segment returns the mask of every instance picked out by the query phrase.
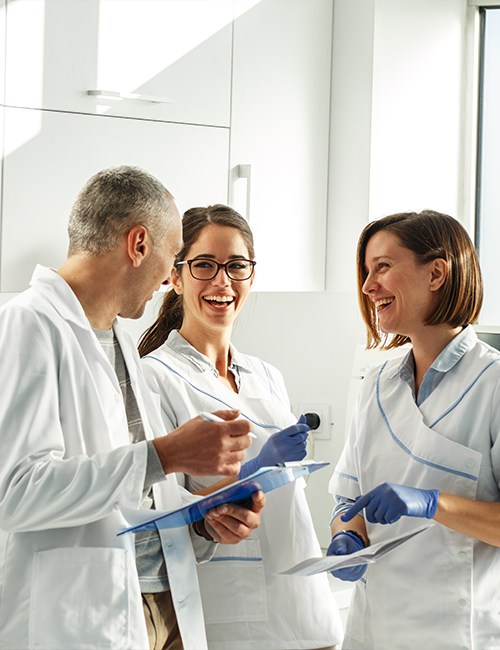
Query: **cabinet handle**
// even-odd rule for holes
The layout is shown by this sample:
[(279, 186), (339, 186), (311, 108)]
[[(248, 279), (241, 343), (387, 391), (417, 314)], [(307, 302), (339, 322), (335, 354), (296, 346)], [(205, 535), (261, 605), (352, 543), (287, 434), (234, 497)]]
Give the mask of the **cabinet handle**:
[(173, 103), (173, 99), (159, 97), (134, 93), (123, 93), (118, 91), (102, 90), (87, 90), (87, 95), (105, 99), (133, 100), (140, 101), (165, 104), (169, 103)]
[(245, 213), (245, 217), (248, 222), (250, 222), (251, 210), (251, 164), (238, 164), (235, 169), (235, 174), (237, 179), (242, 179), (246, 180), (246, 190)]

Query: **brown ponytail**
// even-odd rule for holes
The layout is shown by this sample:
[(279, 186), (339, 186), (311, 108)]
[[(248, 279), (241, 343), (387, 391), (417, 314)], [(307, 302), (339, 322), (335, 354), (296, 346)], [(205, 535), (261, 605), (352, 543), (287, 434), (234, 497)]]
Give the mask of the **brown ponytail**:
[(160, 347), (167, 339), (171, 331), (178, 329), (182, 326), (183, 318), (183, 303), (182, 296), (177, 294), (172, 288), (166, 295), (159, 311), (157, 319), (143, 334), (140, 339), (138, 347), (139, 355), (143, 357)]

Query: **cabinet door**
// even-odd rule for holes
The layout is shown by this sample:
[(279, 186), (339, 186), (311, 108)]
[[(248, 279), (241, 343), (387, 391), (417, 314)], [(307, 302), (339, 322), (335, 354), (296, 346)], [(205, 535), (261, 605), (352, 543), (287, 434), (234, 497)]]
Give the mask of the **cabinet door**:
[[(255, 235), (257, 261), (256, 286), (258, 290), (281, 291), (315, 291), (324, 289), (330, 94), (332, 0), (262, 0), (235, 19), (231, 140), (231, 203), (245, 215), (249, 207), (249, 221)], [(236, 7), (244, 5), (244, 0), (237, 0)]]
[(229, 131), (225, 129), (115, 118), (58, 113), (33, 110), (5, 108), (5, 142), (3, 214), (0, 291), (13, 292), (26, 289), (35, 263), (56, 267), (65, 259), (67, 248), (66, 224), (71, 207), (79, 191), (90, 176), (105, 167), (126, 164), (142, 167), (159, 178), (173, 194), (181, 211), (193, 206), (227, 201), (227, 170)]
[[(212, 125), (229, 126), (232, 22), (233, 12), (232, 0), (16, 0), (8, 3), (6, 99), (8, 106), (47, 109)], [(102, 90), (112, 94), (106, 98), (87, 95), (88, 91)]]

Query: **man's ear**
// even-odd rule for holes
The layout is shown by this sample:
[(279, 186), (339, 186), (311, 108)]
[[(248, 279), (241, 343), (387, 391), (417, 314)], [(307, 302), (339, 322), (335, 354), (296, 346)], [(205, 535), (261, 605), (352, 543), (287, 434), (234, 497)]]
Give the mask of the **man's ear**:
[(150, 245), (150, 237), (147, 228), (141, 225), (137, 225), (130, 229), (127, 235), (126, 244), (127, 242), (127, 253), (134, 267), (139, 267), (148, 252)]
[(182, 295), (183, 292), (181, 272), (177, 269), (179, 268), (174, 266), (172, 270), (171, 277), (171, 282), (174, 292), (179, 295)]
[(430, 290), (435, 291), (439, 290), (443, 285), (448, 275), (449, 269), (447, 261), (441, 258), (436, 258), (430, 263), (431, 267)]

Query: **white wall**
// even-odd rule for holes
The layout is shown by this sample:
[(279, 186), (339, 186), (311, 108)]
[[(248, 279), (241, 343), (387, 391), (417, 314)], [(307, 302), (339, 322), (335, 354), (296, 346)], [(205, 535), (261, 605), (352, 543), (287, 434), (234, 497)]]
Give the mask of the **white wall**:
[[(260, 356), (279, 368), (285, 377), (294, 413), (299, 414), (298, 405), (302, 403), (330, 403), (333, 423), (330, 441), (317, 440), (314, 445), (314, 455), (316, 459), (335, 463), (341, 450), (345, 432), (345, 408), (354, 347), (364, 340), (364, 333), (357, 314), (356, 301), (352, 294), (326, 293), (261, 293), (252, 295), (239, 319), (233, 339), (236, 346), (243, 351)], [(331, 472), (328, 468), (311, 475), (307, 488), (309, 501), (321, 543), (328, 545), (330, 537), (328, 524), (331, 511), (331, 502), (327, 488)]]

